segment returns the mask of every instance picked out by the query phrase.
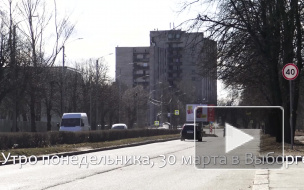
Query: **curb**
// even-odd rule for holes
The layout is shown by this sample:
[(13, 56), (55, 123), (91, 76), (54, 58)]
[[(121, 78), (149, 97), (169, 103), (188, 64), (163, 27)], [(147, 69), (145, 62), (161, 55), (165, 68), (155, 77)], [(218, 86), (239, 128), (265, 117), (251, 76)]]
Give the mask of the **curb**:
[[(138, 146), (155, 143), (162, 142), (170, 141), (173, 140), (177, 140), (181, 138), (177, 137), (175, 138), (163, 139), (153, 140), (149, 140), (141, 142), (126, 144), (114, 146), (99, 148), (87, 150), (79, 151), (68, 152), (49, 154), (41, 156), (36, 156), (37, 160), (38, 161), (42, 160), (44, 156), (50, 156), (50, 158), (55, 157), (53, 156), (60, 157), (64, 157), (69, 156), (78, 155), (96, 152), (109, 150), (113, 150), (115, 149), (131, 147)], [(10, 160), (3, 164), (3, 161), (0, 161), (0, 168), (1, 166), (10, 165), (15, 163), (20, 163), (20, 161), (25, 161), (25, 159), (20, 159), (22, 160), (16, 159), (14, 160)]]
[(258, 170), (255, 172), (255, 176), (252, 188), (252, 190), (269, 190), (269, 170), (265, 169), (267, 170)]

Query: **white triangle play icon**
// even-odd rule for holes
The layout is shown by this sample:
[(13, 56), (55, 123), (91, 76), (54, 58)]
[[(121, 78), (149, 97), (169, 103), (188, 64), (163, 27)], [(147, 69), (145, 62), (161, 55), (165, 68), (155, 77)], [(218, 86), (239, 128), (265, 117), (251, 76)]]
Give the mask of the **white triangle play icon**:
[(236, 148), (254, 139), (254, 137), (245, 133), (238, 129), (226, 123), (225, 122), (225, 126), (226, 146), (225, 152), (227, 153)]

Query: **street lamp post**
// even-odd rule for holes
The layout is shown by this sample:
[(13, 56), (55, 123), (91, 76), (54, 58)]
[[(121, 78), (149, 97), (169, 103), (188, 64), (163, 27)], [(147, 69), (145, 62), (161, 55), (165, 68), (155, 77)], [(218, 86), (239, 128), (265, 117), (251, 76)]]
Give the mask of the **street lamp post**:
[[(119, 78), (119, 98), (118, 102), (119, 100), (118, 105), (119, 109), (118, 116), (118, 120), (120, 124), (120, 114), (121, 104), (120, 106), (121, 100), (121, 82)], [(121, 67), (120, 69), (120, 78), (121, 76)]]
[(172, 115), (173, 117), (172, 110), (172, 98), (171, 96), (170, 105), (170, 126), (172, 129)]
[[(64, 102), (65, 96), (65, 82), (64, 84), (65, 80), (64, 81), (65, 73), (65, 68), (64, 70), (65, 66), (65, 43), (62, 47), (63, 54), (62, 67), (62, 82), (61, 97), (61, 116), (64, 113), (65, 109), (64, 110), (65, 106), (65, 100)], [(78, 38), (68, 43), (67, 44), (71, 43), (78, 40), (82, 40), (84, 38)]]
[(118, 123), (120, 123), (120, 113), (121, 105), (120, 107), (121, 99), (121, 83), (120, 79), (117, 78), (120, 78), (121, 76), (121, 68), (119, 68), (119, 74), (117, 77), (117, 71), (115, 71), (116, 73), (115, 80), (117, 83), (117, 79), (118, 80), (118, 89), (119, 87), (118, 92)]
[(63, 115), (64, 111), (64, 92), (65, 94), (64, 89), (64, 80), (65, 72), (64, 74), (65, 60), (65, 47), (63, 44), (62, 48), (63, 52), (62, 56), (63, 54), (62, 69), (62, 85), (61, 89), (62, 87), (61, 100), (61, 115)]

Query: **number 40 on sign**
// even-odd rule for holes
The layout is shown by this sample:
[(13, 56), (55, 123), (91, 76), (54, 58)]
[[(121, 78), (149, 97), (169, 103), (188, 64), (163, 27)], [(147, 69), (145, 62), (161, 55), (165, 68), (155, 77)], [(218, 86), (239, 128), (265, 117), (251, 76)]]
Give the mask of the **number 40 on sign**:
[(297, 79), (297, 77), (299, 73), (298, 67), (294, 64), (293, 63), (289, 63), (285, 65), (282, 70), (283, 77), (287, 80), (294, 80), (296, 77)]

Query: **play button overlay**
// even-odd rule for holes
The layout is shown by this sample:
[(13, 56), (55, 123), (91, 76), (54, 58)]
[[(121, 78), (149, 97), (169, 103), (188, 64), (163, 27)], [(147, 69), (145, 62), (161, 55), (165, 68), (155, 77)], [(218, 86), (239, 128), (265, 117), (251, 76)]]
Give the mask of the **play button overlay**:
[[(284, 119), (283, 121), (284, 112), (283, 108), (276, 106), (270, 107), (262, 106), (264, 107), (239, 106), (241, 107), (197, 105), (196, 111), (201, 107), (200, 112), (193, 112), (194, 117), (194, 122), (197, 126), (201, 126), (200, 130), (194, 133), (202, 132), (202, 141), (193, 140), (195, 147), (195, 154), (191, 156), (187, 155), (183, 155), (182, 160), (182, 164), (194, 164), (197, 169), (277, 169), (281, 169), (284, 163), (282, 158), (284, 157), (283, 146), (284, 138)], [(201, 113), (206, 113), (207, 117), (201, 117)], [(207, 114), (212, 109), (212, 117)], [(281, 143), (278, 139), (282, 139)]]
[(226, 144), (226, 148), (225, 152), (227, 153), (248, 142), (254, 139), (254, 137), (245, 133), (238, 129), (232, 126), (227, 123), (225, 123), (225, 132), (227, 136), (226, 137), (226, 141), (225, 146)]

